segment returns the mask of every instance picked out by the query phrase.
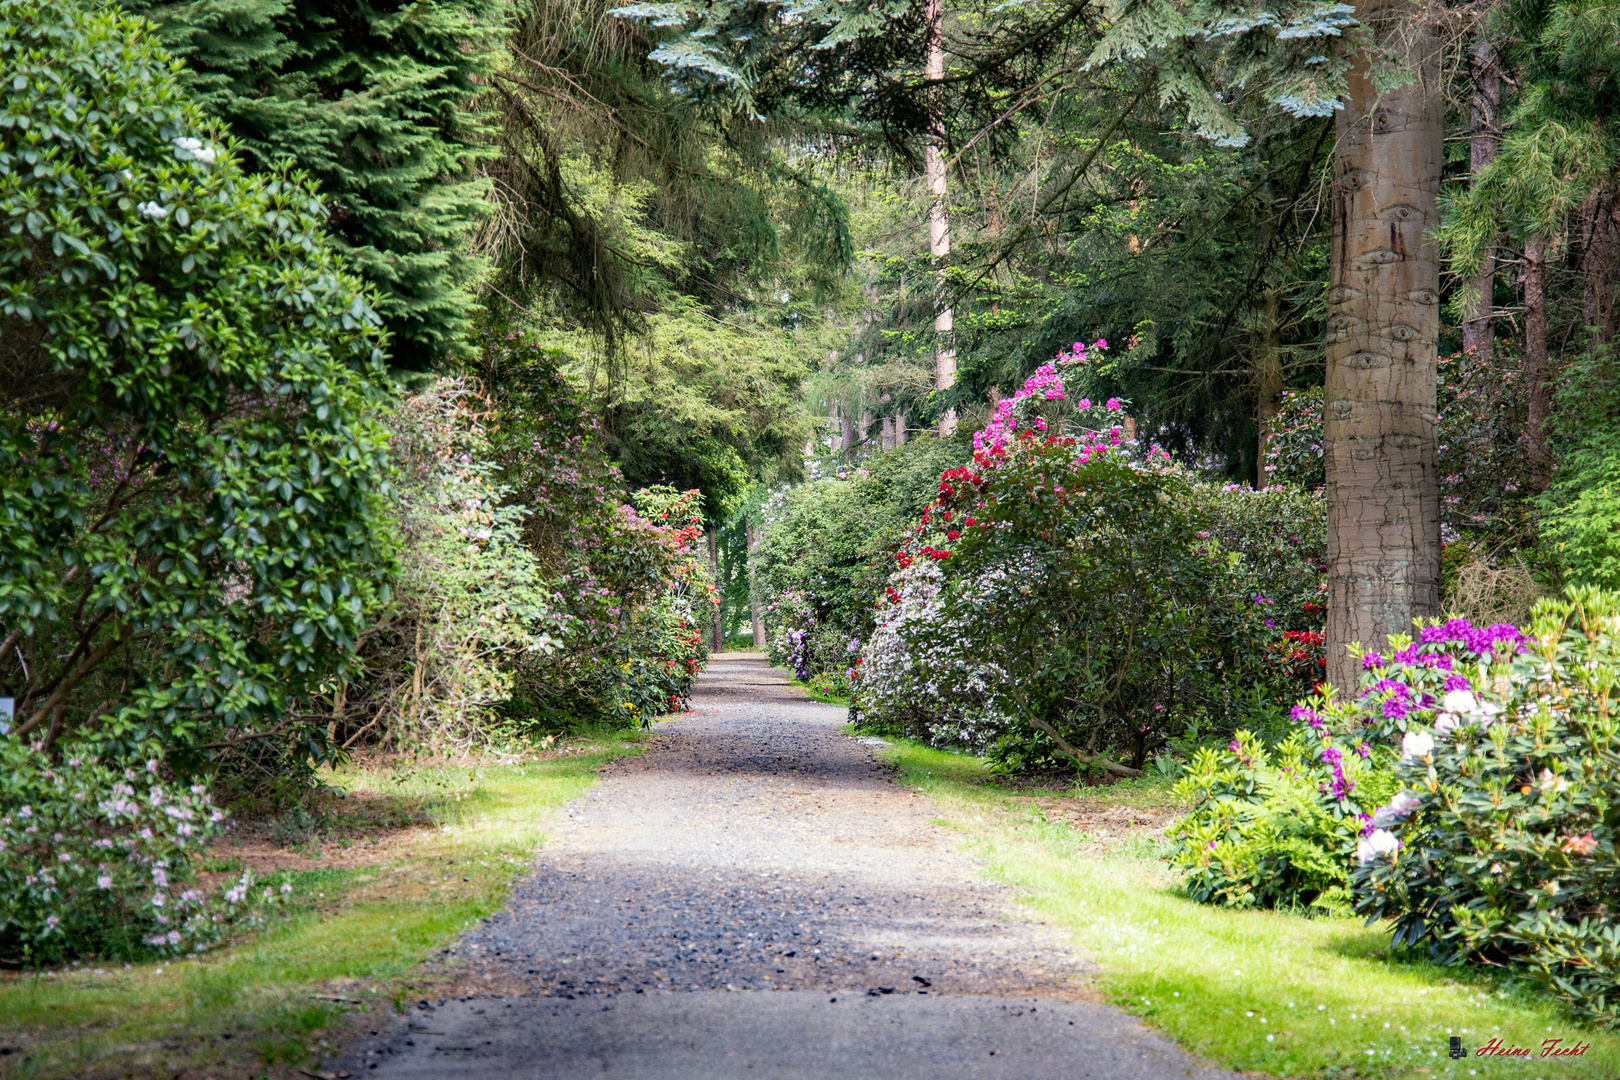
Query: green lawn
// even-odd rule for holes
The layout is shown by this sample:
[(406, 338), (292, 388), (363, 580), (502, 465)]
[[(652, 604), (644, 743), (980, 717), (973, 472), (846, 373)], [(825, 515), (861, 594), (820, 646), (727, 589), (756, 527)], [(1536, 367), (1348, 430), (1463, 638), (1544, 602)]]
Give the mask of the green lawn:
[(324, 1034), (344, 1011), (391, 1009), (432, 989), (421, 962), (479, 919), (501, 908), (510, 885), (542, 840), (546, 812), (582, 794), (609, 759), (639, 751), (640, 736), (606, 733), (565, 743), (564, 753), (509, 765), (482, 767), (426, 767), (387, 773), (348, 770), (331, 777), (336, 786), (405, 804), (430, 818), (378, 865), (279, 873), (268, 880), (295, 886), (288, 912), (263, 933), (195, 959), (166, 964), (81, 966), (42, 975), (9, 976), (0, 982), (0, 1045), (13, 1050), (0, 1058), (0, 1073), (18, 1077), (296, 1077), (326, 1050)]
[[(1620, 1078), (1620, 1038), (1584, 1027), (1535, 990), (1468, 971), (1391, 958), (1387, 933), (1350, 918), (1310, 918), (1285, 912), (1235, 911), (1197, 904), (1184, 897), (1151, 840), (1128, 843), (1101, 854), (1081, 850), (1082, 837), (999, 787), (977, 759), (897, 741), (890, 752), (907, 785), (923, 789), (941, 805), (940, 823), (963, 831), (972, 852), (986, 860), (991, 873), (1023, 890), (1025, 902), (1049, 922), (1065, 927), (1101, 968), (1100, 983), (1110, 997), (1193, 1052), (1231, 1068), (1277, 1076), (1338, 1078), (1499, 1077)], [(1525, 1061), (1497, 1058), (1448, 1059), (1448, 1038), (1454, 1034), (1475, 1049), (1495, 1038), (1540, 1054), (1544, 1039), (1591, 1044), (1584, 1057)], [(1136, 781), (1110, 789), (1084, 789), (1089, 802), (1141, 807), (1169, 805), (1168, 782)]]

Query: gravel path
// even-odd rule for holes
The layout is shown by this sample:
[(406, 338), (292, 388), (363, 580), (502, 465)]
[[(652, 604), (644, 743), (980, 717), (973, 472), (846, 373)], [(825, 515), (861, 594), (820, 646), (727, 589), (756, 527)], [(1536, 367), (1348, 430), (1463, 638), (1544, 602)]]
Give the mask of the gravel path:
[(1080, 999), (1085, 963), (1051, 929), (1017, 914), (1008, 889), (982, 880), (973, 859), (950, 849), (951, 832), (931, 823), (930, 801), (900, 786), (867, 742), (843, 735), (844, 710), (807, 701), (760, 658), (727, 654), (715, 659), (697, 686), (691, 713), (663, 723), (648, 753), (616, 763), (594, 789), (571, 805), (504, 911), (465, 937), (459, 948), (476, 991), (451, 1001), (420, 1005), (396, 1029), (348, 1051), (328, 1072), (359, 1070), (380, 1077), (573, 1077), (890, 1076), (925, 1069), (942, 1076), (1209, 1077), (1232, 1075), (1206, 1069), (1120, 1011)]

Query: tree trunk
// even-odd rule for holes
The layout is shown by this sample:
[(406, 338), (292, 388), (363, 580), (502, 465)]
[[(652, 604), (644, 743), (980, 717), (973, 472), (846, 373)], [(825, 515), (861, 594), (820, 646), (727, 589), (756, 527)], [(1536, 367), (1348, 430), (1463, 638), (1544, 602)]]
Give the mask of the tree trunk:
[[(936, 390), (942, 392), (953, 387), (956, 376), (953, 312), (947, 294), (946, 262), (950, 253), (948, 209), (948, 182), (945, 159), (945, 137), (942, 92), (938, 85), (944, 77), (943, 20), (943, 0), (927, 0), (925, 11), (927, 27), (925, 78), (931, 85), (928, 91), (928, 132), (925, 142), (925, 174), (930, 196), (929, 213), (930, 254), (935, 270), (935, 344)], [(953, 436), (957, 423), (956, 410), (950, 409), (941, 414), (938, 431), (943, 438)]]
[(1257, 391), (1257, 424), (1258, 428), (1256, 486), (1262, 488), (1271, 485), (1266, 463), (1276, 417), (1280, 410), (1280, 399), (1284, 388), (1279, 329), (1281, 299), (1279, 290), (1271, 286), (1262, 295), (1263, 328), (1260, 343), (1255, 355), (1254, 369)]
[(762, 614), (762, 606), (758, 593), (754, 554), (758, 541), (758, 533), (752, 523), (745, 525), (745, 534), (748, 556), (748, 576), (750, 599), (750, 614), (753, 643), (755, 650), (763, 650), (766, 646), (765, 629)]
[(907, 437), (907, 424), (904, 410), (896, 413), (895, 422), (895, 434), (894, 438), (895, 446), (902, 446), (906, 443)]
[(1526, 243), (1519, 277), (1523, 293), (1525, 340), (1522, 364), (1528, 399), (1526, 431), (1534, 477), (1542, 488), (1551, 481), (1552, 462), (1547, 446), (1546, 424), (1551, 412), (1551, 376), (1548, 349), (1545, 286), (1546, 264), (1546, 238), (1535, 234)]
[(838, 403), (840, 443), (841, 452), (846, 455), (855, 445), (855, 427), (850, 409), (846, 400), (840, 399)]
[[(724, 583), (721, 578), (719, 566), (717, 529), (710, 526), (707, 535), (710, 568), (716, 588), (722, 590), (717, 596), (717, 600), (723, 600)], [(723, 636), (721, 606), (717, 602), (713, 608), (711, 624), (711, 653), (720, 653), (723, 648)]]
[(1615, 338), (1615, 292), (1614, 273), (1620, 241), (1620, 232), (1617, 228), (1615, 190), (1612, 184), (1607, 182), (1598, 185), (1590, 194), (1582, 207), (1581, 222), (1584, 239), (1580, 263), (1583, 280), (1583, 314), (1594, 346), (1612, 344)]
[[(1470, 152), (1470, 176), (1475, 177), (1496, 158), (1502, 134), (1500, 118), (1501, 72), (1494, 43), (1486, 31), (1480, 30), (1470, 61), (1472, 93)], [(1472, 309), (1462, 326), (1464, 350), (1488, 361), (1493, 357), (1493, 297), (1496, 263), (1494, 252), (1488, 253), (1471, 285), (1477, 297)]]
[(1440, 607), (1440, 550), (1436, 431), (1439, 261), (1431, 234), (1438, 224), (1437, 201), (1442, 162), (1441, 106), (1434, 36), (1402, 22), (1403, 4), (1382, 0), (1359, 12), (1375, 33), (1372, 50), (1394, 50), (1416, 81), (1379, 95), (1371, 70), (1373, 56), (1360, 56), (1349, 81), (1349, 101), (1337, 116), (1330, 305), (1324, 414), (1329, 602), (1327, 629), (1329, 681), (1344, 695), (1355, 690), (1361, 666), (1346, 650), (1353, 641), (1381, 650), (1388, 634), (1410, 632), (1414, 617), (1436, 615)]

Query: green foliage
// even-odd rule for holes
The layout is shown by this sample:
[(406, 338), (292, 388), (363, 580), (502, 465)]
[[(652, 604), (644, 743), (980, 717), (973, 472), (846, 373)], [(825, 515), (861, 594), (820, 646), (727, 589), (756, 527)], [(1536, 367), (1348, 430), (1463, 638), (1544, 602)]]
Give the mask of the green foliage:
[(1541, 502), (1540, 533), (1555, 565), (1571, 580), (1620, 590), (1620, 367), (1611, 348), (1603, 347), (1581, 354), (1571, 363), (1557, 397), (1557, 411), (1552, 446), (1558, 463), (1551, 483)]
[(892, 551), (937, 492), (940, 473), (965, 458), (965, 446), (924, 436), (847, 468), (836, 475), (786, 490), (771, 497), (764, 506), (755, 585), (763, 592), (773, 663), (790, 663), (795, 648), (786, 641), (788, 631), (805, 629), (807, 620), (819, 625), (822, 638), (808, 647), (802, 679), (824, 670), (841, 669), (851, 662), (846, 650), (850, 638), (864, 640), (873, 625), (874, 607), (893, 566)]
[(1285, 631), (1318, 630), (1324, 621), (1327, 600), (1326, 561), (1326, 505), (1320, 493), (1278, 486), (1258, 490), (1234, 484), (1218, 485), (1194, 481), (1184, 493), (1194, 516), (1202, 521), (1211, 541), (1241, 556), (1241, 569), (1268, 622)]
[(812, 677), (808, 684), (812, 693), (825, 700), (848, 702), (853, 693), (853, 681), (845, 671), (829, 670), (820, 673)]
[(743, 318), (719, 322), (685, 298), (673, 298), (664, 311), (646, 317), (646, 331), (634, 351), (610, 368), (601, 362), (600, 343), (585, 331), (544, 330), (536, 340), (559, 355), (570, 377), (601, 421), (601, 442), (632, 488), (661, 484), (702, 491), (704, 520), (715, 525), (729, 522), (755, 480), (771, 482), (797, 479), (802, 465), (801, 450), (809, 429), (797, 396), (811, 356), (824, 344), (812, 330), (785, 332)]
[(329, 226), (352, 267), (381, 295), (377, 307), (391, 333), (393, 362), (415, 370), (468, 349), (469, 311), (482, 264), (469, 248), (472, 231), (487, 214), (488, 184), (474, 173), (491, 159), (492, 115), (479, 105), (497, 65), (508, 6), (503, 0), (436, 0), (407, 4), (321, 3), (293, 0), (125, 0), (125, 6), (154, 20), (165, 43), (188, 63), (182, 84), (208, 114), (228, 124), (248, 168), (272, 173), (290, 161), (317, 181), (330, 214)]
[(1262, 471), (1267, 486), (1284, 485), (1307, 491), (1318, 491), (1324, 487), (1325, 477), (1322, 437), (1323, 415), (1322, 388), (1318, 386), (1305, 390), (1284, 391), (1279, 400), (1277, 413), (1272, 420)]
[(1450, 247), (1453, 267), (1466, 277), (1474, 275), (1494, 251), (1503, 232), (1520, 242), (1536, 234), (1557, 235), (1590, 197), (1611, 186), (1620, 155), (1615, 126), (1620, 49), (1612, 6), (1599, 0), (1511, 0), (1492, 11), (1491, 28), (1500, 35), (1508, 64), (1517, 71), (1523, 90), (1507, 115), (1498, 155), (1453, 197), (1441, 239)]
[(586, 327), (614, 346), (647, 328), (645, 316), (684, 296), (714, 315), (759, 312), (783, 324), (793, 321), (788, 296), (829, 294), (853, 254), (847, 208), (814, 159), (787, 147), (798, 118), (778, 112), (770, 125), (758, 123), (758, 110), (727, 101), (693, 102), (649, 55), (660, 35), (614, 14), (617, 0), (530, 0), (514, 10), (507, 61), (489, 82), (489, 101), (500, 110), (499, 157), (489, 166), (497, 212), (479, 239), (496, 264), (498, 289), (563, 327)]
[(0, 677), (20, 708), (13, 738), (101, 740), (103, 757), (158, 741), (171, 750), (276, 733), (299, 761), (324, 752), (324, 735), (303, 710), (318, 688), (352, 668), (351, 653), (386, 591), (392, 553), (381, 515), (386, 491), (386, 433), (373, 415), (382, 334), (369, 299), (323, 234), (327, 210), (301, 180), (283, 173), (251, 176), (184, 95), (179, 69), (141, 21), (107, 10), (7, 0), (0, 4), (0, 49), (8, 79), (0, 137), (0, 326), (6, 345), (0, 365), (0, 599), (7, 655)]
[(1339, 798), (1334, 769), (1322, 756), (1323, 745), (1308, 731), (1296, 731), (1271, 748), (1249, 731), (1239, 731), (1227, 749), (1198, 748), (1174, 792), (1193, 809), (1167, 833), (1177, 841), (1169, 860), (1184, 872), (1188, 894), (1197, 901), (1235, 907), (1263, 907), (1345, 909), (1350, 905), (1347, 881), (1361, 823), (1357, 815), (1393, 793), (1388, 748), (1365, 760), (1342, 740), (1338, 743), (1340, 771), (1351, 788)]
[(1418, 714), (1397, 775), (1412, 790), (1411, 804), (1380, 822), (1392, 839), (1367, 853), (1354, 879), (1359, 913), (1394, 920), (1396, 943), (1427, 943), (1441, 959), (1511, 965), (1526, 971), (1579, 1011), (1610, 1025), (1620, 1018), (1620, 930), (1613, 904), (1620, 884), (1615, 851), (1616, 816), (1620, 805), (1620, 732), (1613, 704), (1620, 686), (1620, 594), (1574, 586), (1561, 598), (1538, 603), (1523, 648), (1498, 650), (1471, 672), (1471, 691), (1458, 690)]

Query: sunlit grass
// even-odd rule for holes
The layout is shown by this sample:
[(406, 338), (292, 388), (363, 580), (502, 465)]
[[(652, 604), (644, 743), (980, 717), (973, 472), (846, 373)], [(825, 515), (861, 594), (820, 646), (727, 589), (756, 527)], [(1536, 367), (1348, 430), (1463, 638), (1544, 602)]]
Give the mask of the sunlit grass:
[[(1123, 846), (1103, 855), (1081, 850), (1082, 839), (1066, 824), (1047, 822), (1039, 812), (989, 783), (979, 760), (897, 740), (890, 752), (906, 783), (939, 800), (943, 822), (966, 832), (967, 842), (994, 875), (1022, 889), (1025, 902), (1049, 922), (1064, 927), (1101, 969), (1099, 981), (1110, 997), (1192, 1051), (1227, 1067), (1278, 1076), (1339, 1078), (1500, 1077), (1620, 1077), (1620, 1038), (1581, 1025), (1532, 986), (1390, 956), (1388, 932), (1353, 919), (1266, 911), (1235, 911), (1196, 904), (1179, 892), (1174, 875), (1157, 859), (1137, 857), (1147, 845)], [(1473, 1050), (1496, 1038), (1539, 1055), (1544, 1039), (1591, 1043), (1584, 1057), (1526, 1061), (1498, 1058), (1449, 1059), (1448, 1040), (1454, 1034)], [(1136, 806), (1168, 806), (1168, 782), (1145, 779), (1104, 792), (1085, 788), (1078, 793), (1094, 800)]]
[(277, 873), (269, 882), (293, 884), (288, 912), (263, 933), (194, 959), (168, 964), (86, 966), (0, 981), (0, 1044), (27, 1049), (0, 1058), (0, 1069), (19, 1077), (119, 1077), (167, 1068), (215, 1068), (227, 1075), (292, 1076), (322, 1054), (321, 1034), (345, 1008), (392, 1009), (422, 988), (421, 961), (504, 903), (508, 889), (542, 840), (546, 812), (580, 795), (594, 782), (597, 769), (613, 757), (638, 751), (641, 738), (621, 733), (571, 740), (574, 753), (515, 764), (483, 767), (433, 766), (399, 772), (340, 772), (331, 779), (344, 789), (395, 792), (422, 799), (434, 824), (386, 865)]

